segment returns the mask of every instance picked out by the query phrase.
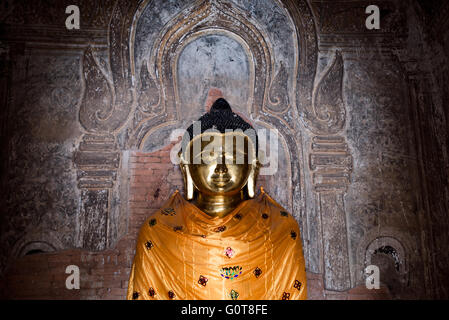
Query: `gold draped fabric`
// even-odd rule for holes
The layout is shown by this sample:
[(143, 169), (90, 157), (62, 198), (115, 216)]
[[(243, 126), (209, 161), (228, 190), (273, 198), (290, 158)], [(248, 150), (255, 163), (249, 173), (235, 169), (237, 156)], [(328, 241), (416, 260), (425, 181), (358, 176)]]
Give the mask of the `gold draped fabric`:
[(141, 228), (137, 243), (136, 252), (130, 275), (127, 299), (206, 299), (213, 300), (240, 299), (244, 300), (275, 299), (306, 299), (306, 278), (302, 244), (298, 225), (295, 219), (289, 214), (261, 188), (261, 192), (256, 198), (244, 201), (232, 212), (223, 218), (211, 217), (183, 198), (177, 190), (161, 209), (148, 218)]

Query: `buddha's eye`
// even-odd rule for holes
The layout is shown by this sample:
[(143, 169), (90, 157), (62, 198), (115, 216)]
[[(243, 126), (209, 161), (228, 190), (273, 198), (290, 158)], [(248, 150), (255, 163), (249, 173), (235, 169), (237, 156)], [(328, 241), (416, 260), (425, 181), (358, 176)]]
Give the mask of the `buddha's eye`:
[(213, 152), (205, 153), (204, 152), (203, 157), (207, 157), (209, 159), (215, 159), (218, 155), (217, 153), (212, 151)]
[(203, 163), (210, 163), (214, 162), (218, 159), (218, 155), (219, 155), (217, 152), (205, 150), (198, 155), (197, 159), (201, 161)]

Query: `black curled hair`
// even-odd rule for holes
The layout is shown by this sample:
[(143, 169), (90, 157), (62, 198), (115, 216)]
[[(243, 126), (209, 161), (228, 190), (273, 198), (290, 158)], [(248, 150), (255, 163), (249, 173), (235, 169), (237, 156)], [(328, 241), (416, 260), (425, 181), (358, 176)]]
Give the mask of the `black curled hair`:
[[(201, 134), (208, 130), (214, 130), (224, 134), (228, 130), (236, 130), (240, 129), (244, 132), (249, 129), (255, 134), (249, 134), (248, 136), (254, 143), (257, 157), (258, 151), (258, 139), (257, 134), (254, 128), (240, 116), (232, 111), (231, 107), (227, 101), (223, 98), (218, 98), (213, 104), (209, 112), (200, 117), (197, 121), (201, 126)], [(194, 138), (194, 134), (193, 130), (194, 124), (192, 124), (187, 129), (184, 135), (182, 145), (182, 152), (184, 152), (189, 142)]]

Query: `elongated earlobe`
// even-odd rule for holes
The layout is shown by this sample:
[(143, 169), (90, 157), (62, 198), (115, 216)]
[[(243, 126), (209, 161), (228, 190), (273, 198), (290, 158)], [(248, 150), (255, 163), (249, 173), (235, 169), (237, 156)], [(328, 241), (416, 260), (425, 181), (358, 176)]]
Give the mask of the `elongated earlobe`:
[(248, 197), (250, 198), (254, 198), (255, 194), (256, 183), (257, 173), (257, 168), (255, 165), (251, 165), (252, 168), (247, 181), (247, 187)]
[(186, 199), (188, 200), (192, 200), (194, 195), (194, 186), (193, 182), (189, 169), (188, 165), (182, 164), (180, 166), (182, 171), (185, 185), (185, 191)]
[(187, 200), (192, 200), (194, 195), (194, 186), (192, 178), (188, 166), (186, 166), (186, 196)]

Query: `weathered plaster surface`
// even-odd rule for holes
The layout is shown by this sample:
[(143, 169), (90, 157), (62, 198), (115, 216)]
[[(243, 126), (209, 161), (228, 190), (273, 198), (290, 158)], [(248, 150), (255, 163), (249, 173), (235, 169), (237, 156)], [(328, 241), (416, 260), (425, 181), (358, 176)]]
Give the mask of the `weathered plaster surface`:
[[(280, 137), (278, 169), (274, 175), (261, 177), (260, 184), (296, 217), (301, 228), (308, 271), (322, 277), (326, 291), (346, 291), (364, 282), (364, 269), (369, 263), (379, 265), (385, 283), (396, 298), (448, 297), (448, 205), (449, 91), (447, 6), (423, 1), (376, 1), (382, 16), (381, 30), (365, 30), (365, 1), (168, 1), (119, 1), (81, 2), (81, 30), (66, 31), (63, 4), (44, 10), (46, 1), (14, 2), (1, 15), (0, 55), (1, 143), (1, 234), (0, 265), (2, 271), (28, 252), (81, 248), (93, 252), (113, 249), (128, 230), (131, 220), (128, 200), (142, 196), (129, 186), (132, 163), (128, 162), (129, 152), (164, 153), (174, 129), (185, 128), (205, 110), (205, 100), (210, 88), (219, 88), (234, 108), (260, 128), (276, 128)], [(166, 172), (147, 196), (148, 207), (156, 207), (176, 188), (182, 188), (179, 172), (168, 164), (160, 163), (154, 167)]]

